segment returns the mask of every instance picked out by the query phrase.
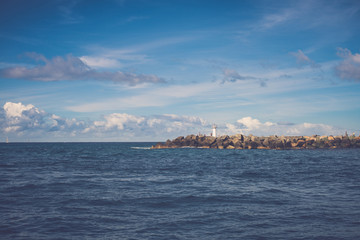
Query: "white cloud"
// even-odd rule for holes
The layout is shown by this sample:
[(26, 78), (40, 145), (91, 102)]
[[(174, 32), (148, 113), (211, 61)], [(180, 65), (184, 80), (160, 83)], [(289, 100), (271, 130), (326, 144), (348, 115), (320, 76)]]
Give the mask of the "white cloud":
[[(94, 121), (83, 121), (75, 119), (63, 118), (57, 115), (47, 113), (30, 104), (14, 103), (8, 102), (0, 110), (0, 133), (20, 139), (34, 138), (46, 141), (56, 141), (60, 139), (72, 140), (93, 141), (103, 141), (108, 139), (120, 141), (131, 141), (136, 140), (145, 141), (164, 140), (168, 138), (174, 138), (178, 136), (183, 136), (200, 133), (209, 135), (211, 131), (211, 125), (208, 121), (196, 116), (184, 116), (172, 114), (168, 114), (148, 116), (138, 116), (125, 113), (113, 113), (104, 116), (102, 120)], [(251, 134), (259, 136), (278, 135), (311, 135), (315, 134), (322, 135), (339, 135), (344, 133), (344, 130), (335, 128), (325, 124), (303, 123), (299, 124), (279, 123), (267, 122), (263, 123), (258, 119), (250, 117), (245, 117), (238, 120), (234, 123), (225, 123), (219, 125), (219, 133), (222, 135), (226, 134), (231, 135), (241, 133), (246, 135)]]
[(124, 113), (114, 113), (104, 117), (106, 121), (96, 121), (94, 122), (94, 126), (99, 127), (104, 127), (106, 131), (107, 130), (111, 129), (116, 128), (119, 130), (124, 130), (124, 125), (128, 124), (133, 125), (133, 124), (138, 125), (145, 121), (145, 118), (141, 117), (138, 117)]
[(319, 135), (340, 135), (344, 133), (344, 129), (340, 129), (329, 125), (324, 124), (304, 123), (297, 124), (287, 123), (277, 123), (269, 122), (261, 123), (260, 120), (249, 117), (245, 117), (240, 119), (234, 124), (225, 124), (225, 133), (230, 135), (235, 134), (241, 133), (246, 135), (251, 134), (258, 136), (283, 135), (288, 136), (295, 135), (299, 136), (312, 135), (316, 134)]
[(250, 130), (259, 129), (261, 127), (270, 127), (275, 125), (276, 124), (269, 122), (265, 122), (263, 125), (258, 119), (254, 119), (251, 117), (244, 117), (244, 118), (237, 120), (237, 123), (241, 125), (250, 131)]
[(8, 127), (5, 127), (4, 130), (5, 133), (14, 132), (18, 131), (21, 127), (19, 126), (12, 126)]
[(25, 131), (32, 128), (39, 129), (43, 128), (45, 122), (44, 118), (48, 115), (43, 111), (42, 111), (30, 104), (28, 105), (23, 105), (22, 103), (18, 103), (6, 102), (3, 107), (2, 111), (4, 111), (4, 118), (1, 122), (5, 132)]
[(75, 132), (84, 128), (85, 124), (84, 122), (73, 119), (65, 119), (58, 116), (54, 114), (50, 115), (44, 111), (37, 108), (31, 104), (26, 105), (19, 103), (6, 102), (3, 107), (0, 111), (0, 124), (1, 130), (8, 134), (12, 133), (16, 135), (34, 135), (38, 134), (39, 136), (46, 135), (51, 132), (59, 132), (63, 131), (64, 133)]
[(101, 57), (85, 56), (83, 56), (79, 58), (82, 61), (87, 65), (92, 68), (119, 68), (123, 66), (117, 59)]
[(160, 125), (163, 121), (160, 119), (148, 119), (147, 122), (148, 126), (153, 127), (156, 125)]
[(96, 121), (85, 131), (100, 134), (118, 134), (135, 137), (150, 138), (159, 138), (161, 135), (163, 138), (170, 137), (175, 137), (179, 135), (184, 135), (193, 133), (197, 133), (204, 130), (207, 125), (206, 121), (198, 117), (192, 116), (182, 116), (171, 114), (156, 115), (156, 116), (141, 117), (124, 113), (115, 113), (104, 116), (104, 121)]
[(342, 79), (351, 80), (357, 81), (355, 82), (360, 82), (360, 54), (358, 53), (352, 54), (350, 50), (341, 48), (338, 48), (338, 52), (337, 53), (339, 57), (343, 58), (343, 60), (335, 67), (336, 75)]
[[(70, 54), (65, 57), (65, 58), (58, 56), (50, 60), (39, 54), (35, 53), (31, 53), (27, 55), (36, 60), (45, 63), (42, 65), (38, 65), (32, 68), (20, 66), (0, 69), (0, 75), (5, 78), (20, 79), (24, 79), (36, 81), (46, 81), (82, 80), (112, 81), (116, 83), (123, 83), (131, 85), (135, 85), (145, 83), (155, 83), (166, 82), (155, 75), (136, 74), (117, 71), (117, 72), (102, 71), (102, 72), (94, 70), (79, 58), (75, 57)], [(96, 64), (93, 59), (93, 64)], [(97, 64), (101, 64), (99, 61)], [(107, 64), (103, 62), (102, 64)]]
[(8, 118), (15, 117), (21, 117), (23, 112), (26, 111), (33, 109), (35, 112), (40, 113), (40, 111), (31, 104), (25, 105), (18, 103), (6, 102), (3, 108), (4, 108), (6, 115)]
[(34, 138), (55, 141), (58, 139), (85, 139), (116, 139), (124, 141), (128, 141), (132, 139), (143, 140), (152, 140), (176, 137), (178, 135), (185, 135), (199, 132), (208, 128), (205, 120), (195, 116), (181, 116), (172, 114), (168, 114), (151, 116), (137, 116), (124, 113), (113, 113), (104, 116), (102, 120), (94, 121), (83, 121), (75, 119), (64, 118), (55, 114), (51, 114), (37, 108), (30, 104), (26, 105), (21, 103), (6, 102), (0, 110), (0, 132), (7, 135), (16, 138)]
[(250, 117), (244, 117), (244, 118), (237, 120), (237, 124), (238, 123), (242, 125), (246, 128), (250, 130), (254, 129), (258, 129), (261, 125), (260, 121), (258, 119), (254, 119)]

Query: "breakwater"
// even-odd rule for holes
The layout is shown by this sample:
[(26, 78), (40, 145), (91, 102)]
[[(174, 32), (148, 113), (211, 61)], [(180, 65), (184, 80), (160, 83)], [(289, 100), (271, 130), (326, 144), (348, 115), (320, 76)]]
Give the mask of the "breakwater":
[(276, 149), (280, 150), (285, 149), (323, 149), (346, 148), (360, 148), (360, 137), (350, 136), (320, 136), (316, 135), (310, 136), (277, 136), (259, 137), (251, 135), (247, 136), (240, 134), (231, 136), (225, 135), (226, 136), (217, 137), (197, 135), (180, 136), (172, 140), (168, 140), (164, 143), (158, 143), (152, 147), (152, 149), (175, 148), (184, 148), (188, 147), (197, 148), (232, 149)]

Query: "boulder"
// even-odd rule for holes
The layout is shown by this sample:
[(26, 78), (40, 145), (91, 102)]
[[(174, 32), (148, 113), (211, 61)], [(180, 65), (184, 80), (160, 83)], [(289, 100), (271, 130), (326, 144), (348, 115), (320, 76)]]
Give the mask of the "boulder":
[(305, 140), (298, 140), (295, 146), (296, 147), (301, 147), (299, 148), (304, 147), (305, 147), (305, 142), (306, 144)]
[(312, 145), (315, 141), (317, 139), (309, 138), (307, 139), (306, 140), (306, 145), (307, 147)]
[(285, 148), (288, 148), (286, 149), (291, 148), (292, 148), (292, 144), (290, 139), (286, 139), (284, 143)]
[(284, 149), (284, 145), (283, 141), (281, 141), (280, 139), (276, 141), (276, 149)]
[(229, 145), (225, 148), (228, 149), (235, 149), (235, 147), (231, 145)]
[(269, 145), (269, 138), (265, 138), (262, 143), (264, 146), (268, 147)]
[(351, 143), (349, 139), (347, 138), (346, 138), (342, 140), (340, 145), (341, 145), (342, 148), (350, 148), (351, 147)]
[(236, 137), (235, 138), (239, 139), (242, 143), (244, 140), (244, 136), (242, 134), (238, 134), (234, 136)]
[(256, 148), (260, 145), (256, 142), (254, 141), (251, 141), (248, 148), (251, 149), (258, 149)]
[(234, 146), (236, 149), (243, 149), (244, 147), (242, 142), (239, 141), (235, 143)]

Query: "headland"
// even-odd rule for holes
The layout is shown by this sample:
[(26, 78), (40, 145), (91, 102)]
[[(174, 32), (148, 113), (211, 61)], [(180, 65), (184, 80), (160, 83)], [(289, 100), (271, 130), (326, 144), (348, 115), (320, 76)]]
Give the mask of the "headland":
[(275, 149), (279, 150), (288, 149), (324, 149), (347, 148), (360, 148), (360, 136), (341, 136), (321, 136), (317, 135), (309, 136), (277, 136), (259, 137), (251, 135), (246, 136), (241, 134), (229, 136), (227, 135), (218, 137), (199, 135), (189, 135), (185, 137), (183, 135), (172, 140), (168, 140), (164, 143), (158, 143), (151, 148), (154, 149), (179, 148), (201, 148), (224, 149)]

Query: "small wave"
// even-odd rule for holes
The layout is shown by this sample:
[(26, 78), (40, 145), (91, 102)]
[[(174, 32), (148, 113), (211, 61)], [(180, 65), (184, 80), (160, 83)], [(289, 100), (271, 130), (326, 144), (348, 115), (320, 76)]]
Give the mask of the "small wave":
[(131, 147), (131, 149), (137, 149), (148, 150), (152, 148), (150, 147)]

